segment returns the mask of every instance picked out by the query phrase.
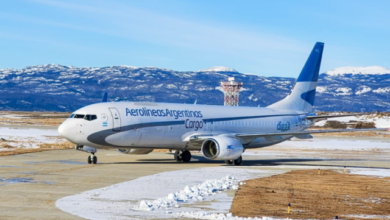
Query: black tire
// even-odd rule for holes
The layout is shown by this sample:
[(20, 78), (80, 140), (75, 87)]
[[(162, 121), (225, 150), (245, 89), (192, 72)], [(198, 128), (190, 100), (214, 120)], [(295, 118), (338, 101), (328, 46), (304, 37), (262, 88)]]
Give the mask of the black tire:
[(91, 164), (92, 162), (91, 156), (88, 156), (88, 164)]
[(181, 154), (181, 159), (182, 157), (183, 162), (188, 162), (190, 161), (192, 156), (190, 152), (191, 151), (186, 150), (182, 152), (184, 153)]
[(232, 160), (225, 160), (225, 163), (228, 165), (232, 165), (234, 161)]
[(242, 156), (241, 156), (235, 160), (234, 160), (233, 164), (234, 162), (234, 165), (241, 165), (242, 161)]
[(178, 162), (182, 162), (183, 160), (181, 156), (182, 152), (178, 150), (176, 150), (174, 154), (174, 159)]
[(93, 164), (95, 164), (97, 163), (97, 157), (95, 156), (93, 156), (93, 162), (92, 160)]

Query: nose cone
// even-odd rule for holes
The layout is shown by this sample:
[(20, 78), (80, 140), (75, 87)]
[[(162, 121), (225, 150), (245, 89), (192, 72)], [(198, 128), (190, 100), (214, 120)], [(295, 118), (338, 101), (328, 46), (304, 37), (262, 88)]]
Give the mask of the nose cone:
[(75, 130), (73, 129), (72, 128), (72, 123), (71, 123), (68, 121), (64, 121), (58, 128), (58, 132), (61, 136), (70, 141), (74, 143), (75, 143), (75, 136), (73, 132), (71, 132)]
[(63, 137), (65, 137), (65, 127), (63, 122), (58, 128), (58, 133)]

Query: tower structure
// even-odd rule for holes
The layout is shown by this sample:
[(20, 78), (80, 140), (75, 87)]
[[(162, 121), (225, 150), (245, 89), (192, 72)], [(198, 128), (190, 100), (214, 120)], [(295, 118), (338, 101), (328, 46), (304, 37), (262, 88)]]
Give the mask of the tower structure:
[(221, 86), (223, 90), (224, 94), (224, 105), (227, 106), (238, 106), (239, 102), (239, 92), (243, 85), (243, 83), (241, 82), (236, 82), (234, 77), (229, 77), (228, 80), (228, 82), (221, 82)]

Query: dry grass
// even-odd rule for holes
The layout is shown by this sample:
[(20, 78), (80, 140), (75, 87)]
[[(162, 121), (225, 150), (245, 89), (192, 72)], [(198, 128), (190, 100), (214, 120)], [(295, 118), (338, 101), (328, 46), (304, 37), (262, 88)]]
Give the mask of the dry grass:
[[(390, 138), (390, 132), (386, 131), (380, 132), (366, 131), (364, 132), (350, 132), (332, 133), (313, 134), (311, 134), (315, 137), (316, 136), (330, 136), (347, 137), (369, 137), (386, 138)], [(323, 129), (318, 129), (321, 130)], [(325, 130), (324, 128), (323, 130)]]
[(0, 148), (6, 149), (7, 150), (0, 151), (0, 156), (18, 155), (19, 154), (32, 153), (45, 151), (49, 150), (68, 149), (72, 149), (74, 148), (74, 144), (68, 141), (59, 143), (43, 143), (39, 144), (39, 148), (22, 148), (14, 147), (10, 145), (5, 141), (4, 141), (0, 143)]
[(21, 148), (15, 148), (15, 149), (7, 151), (0, 151), (0, 156), (6, 156), (22, 154), (31, 153), (40, 152), (50, 150), (54, 150), (52, 149), (33, 148), (27, 148), (29, 149)]
[(42, 149), (71, 149), (75, 148), (75, 144), (72, 143), (68, 141), (60, 143), (43, 143), (39, 145), (39, 148)]
[[(340, 173), (329, 170), (322, 170), (319, 176), (317, 170), (299, 170), (265, 178), (249, 180), (237, 191), (230, 210), (234, 216), (247, 217), (272, 216), (274, 217), (296, 219), (334, 219), (336, 215), (344, 219), (360, 219), (356, 217), (348, 217), (348, 215), (389, 215), (390, 211), (390, 178), (380, 178)], [(291, 213), (287, 214), (287, 204), (291, 202)]]
[(25, 125), (52, 126), (58, 126), (67, 118), (68, 118), (71, 113), (46, 112), (25, 112), (5, 111), (1, 111), (0, 114), (0, 124), (7, 125)]

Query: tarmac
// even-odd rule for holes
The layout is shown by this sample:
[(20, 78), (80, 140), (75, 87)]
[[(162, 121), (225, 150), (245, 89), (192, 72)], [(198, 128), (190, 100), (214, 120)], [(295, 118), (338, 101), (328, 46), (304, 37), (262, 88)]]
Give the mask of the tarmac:
[[(81, 219), (81, 218), (62, 211), (55, 206), (56, 199), (94, 189), (132, 180), (137, 178), (162, 172), (203, 167), (226, 166), (222, 161), (210, 161), (205, 159), (199, 154), (194, 154), (191, 163), (179, 163), (174, 161), (172, 153), (153, 153), (146, 155), (130, 155), (122, 154), (114, 150), (98, 150), (98, 164), (94, 165), (87, 164), (87, 158), (89, 154), (74, 150), (53, 150), (42, 152), (0, 157), (0, 219)], [(303, 166), (315, 166), (324, 167), (328, 166), (351, 167), (361, 167), (390, 168), (390, 161), (384, 160), (340, 159), (324, 159), (300, 158), (298, 154), (297, 158), (273, 158), (266, 155), (243, 156), (243, 165), (261, 169), (280, 169), (291, 170), (290, 165)]]

